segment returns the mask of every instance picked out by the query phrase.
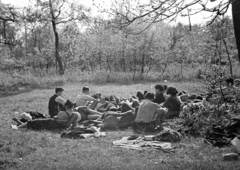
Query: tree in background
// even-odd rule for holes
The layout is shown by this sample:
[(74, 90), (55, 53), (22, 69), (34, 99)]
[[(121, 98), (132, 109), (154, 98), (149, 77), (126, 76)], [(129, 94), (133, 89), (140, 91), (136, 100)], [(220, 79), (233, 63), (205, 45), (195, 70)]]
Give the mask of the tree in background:
[[(143, 3), (139, 0), (135, 0), (130, 2), (123, 0), (120, 1), (115, 1), (112, 6), (111, 10), (109, 12), (114, 15), (119, 16), (116, 18), (119, 18), (118, 22), (121, 26), (121, 27), (130, 25), (134, 22), (146, 22), (150, 23), (142, 30), (144, 30), (148, 28), (155, 23), (160, 22), (165, 20), (172, 21), (176, 19), (179, 15), (184, 16), (190, 16), (199, 13), (203, 11), (211, 12), (213, 17), (212, 21), (208, 24), (211, 24), (217, 17), (225, 14), (228, 10), (230, 5), (232, 5), (232, 10), (234, 26), (236, 42), (237, 42), (238, 53), (240, 54), (240, 10), (239, 12), (240, 6), (240, 2), (239, 0), (210, 0), (211, 2), (207, 0), (189, 0), (191, 1), (183, 0), (166, 0), (162, 1), (156, 0), (151, 0), (147, 3)], [(196, 9), (189, 9), (192, 7), (196, 6)], [(238, 55), (239, 60), (240, 62), (240, 55)], [(215, 1), (215, 5), (211, 4)]]
[(44, 21), (50, 22), (51, 23), (55, 39), (55, 58), (59, 68), (59, 74), (62, 75), (64, 74), (64, 68), (62, 62), (61, 57), (59, 54), (60, 49), (59, 42), (59, 38), (58, 25), (66, 24), (66, 23), (77, 20), (81, 21), (87, 18), (87, 12), (89, 12), (90, 11), (81, 5), (78, 5), (74, 3), (72, 3), (66, 0), (50, 0), (46, 1), (42, 0), (37, 0), (36, 8), (37, 7), (39, 7), (38, 11), (41, 12), (41, 19)]

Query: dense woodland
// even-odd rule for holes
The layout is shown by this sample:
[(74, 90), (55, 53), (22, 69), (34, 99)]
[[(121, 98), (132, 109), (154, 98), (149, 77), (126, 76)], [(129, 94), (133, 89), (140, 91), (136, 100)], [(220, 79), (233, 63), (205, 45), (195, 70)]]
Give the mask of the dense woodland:
[(131, 22), (131, 24), (121, 24), (117, 21), (129, 21), (117, 12), (112, 13), (112, 17), (107, 20), (100, 17), (92, 17), (89, 9), (75, 2), (64, 0), (35, 0), (28, 7), (22, 8), (16, 8), (8, 4), (0, 3), (0, 53), (1, 85), (6, 85), (6, 77), (13, 79), (25, 77), (25, 82), (32, 78), (62, 75), (72, 76), (71, 78), (76, 75), (80, 76), (87, 75), (99, 79), (110, 80), (112, 76), (116, 78), (118, 74), (129, 79), (134, 80), (144, 79), (150, 77), (157, 79), (170, 79), (174, 80), (196, 78), (201, 79), (207, 74), (215, 70), (216, 66), (221, 67), (221, 72), (234, 76), (238, 76), (238, 53), (232, 18), (224, 15), (217, 15), (209, 23), (198, 25), (191, 25), (191, 16), (188, 14), (189, 22), (188, 26), (180, 23), (173, 25), (160, 20), (152, 25), (151, 20), (147, 20), (143, 17), (139, 17), (137, 22)]

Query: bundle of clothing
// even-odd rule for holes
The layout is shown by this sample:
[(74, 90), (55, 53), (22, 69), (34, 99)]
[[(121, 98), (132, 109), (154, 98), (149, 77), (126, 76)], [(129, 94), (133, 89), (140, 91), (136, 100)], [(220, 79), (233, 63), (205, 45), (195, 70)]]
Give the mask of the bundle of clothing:
[(233, 118), (232, 120), (228, 122), (225, 126), (221, 126), (213, 125), (211, 129), (207, 132), (204, 140), (205, 142), (214, 146), (219, 147), (229, 146), (230, 145), (232, 140), (240, 134), (240, 118)]
[(106, 135), (106, 133), (104, 132), (100, 132), (100, 129), (97, 128), (93, 126), (91, 128), (81, 127), (76, 128), (73, 130), (68, 132), (66, 131), (61, 134), (61, 138), (79, 139), (96, 138), (101, 137), (105, 137)]

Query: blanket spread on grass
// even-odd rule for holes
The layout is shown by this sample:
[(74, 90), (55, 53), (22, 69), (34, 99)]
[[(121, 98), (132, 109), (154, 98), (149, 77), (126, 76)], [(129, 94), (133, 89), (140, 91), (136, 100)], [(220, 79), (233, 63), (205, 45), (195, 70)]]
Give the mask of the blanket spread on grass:
[(157, 151), (161, 150), (165, 152), (173, 152), (174, 150), (174, 148), (171, 143), (167, 142), (151, 141), (146, 141), (142, 138), (144, 137), (139, 137), (136, 139), (132, 140), (128, 139), (131, 137), (124, 137), (120, 140), (113, 141), (113, 146), (115, 147), (119, 147), (128, 149), (143, 150), (157, 150)]

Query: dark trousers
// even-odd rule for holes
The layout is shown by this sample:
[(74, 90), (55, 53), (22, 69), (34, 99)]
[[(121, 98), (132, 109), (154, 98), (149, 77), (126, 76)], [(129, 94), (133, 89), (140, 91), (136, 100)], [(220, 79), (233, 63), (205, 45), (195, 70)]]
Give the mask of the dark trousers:
[(54, 111), (50, 110), (49, 109), (49, 114), (52, 119), (55, 115), (56, 117), (59, 111), (53, 110)]

